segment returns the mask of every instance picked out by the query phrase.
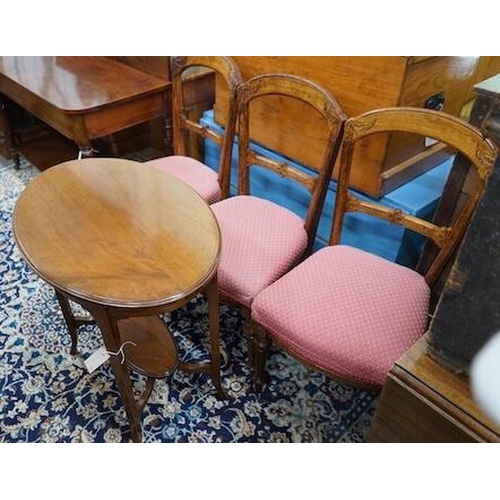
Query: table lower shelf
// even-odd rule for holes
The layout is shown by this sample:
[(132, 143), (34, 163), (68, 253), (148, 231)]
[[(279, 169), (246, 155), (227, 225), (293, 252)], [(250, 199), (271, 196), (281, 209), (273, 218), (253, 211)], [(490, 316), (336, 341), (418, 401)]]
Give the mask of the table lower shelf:
[(127, 342), (134, 342), (136, 346), (130, 344), (124, 345), (124, 350), (127, 363), (132, 369), (141, 374), (151, 378), (163, 378), (168, 376), (177, 368), (179, 361), (177, 346), (171, 333), (162, 320), (156, 316), (148, 317), (135, 317), (119, 320), (118, 325), (122, 343)]

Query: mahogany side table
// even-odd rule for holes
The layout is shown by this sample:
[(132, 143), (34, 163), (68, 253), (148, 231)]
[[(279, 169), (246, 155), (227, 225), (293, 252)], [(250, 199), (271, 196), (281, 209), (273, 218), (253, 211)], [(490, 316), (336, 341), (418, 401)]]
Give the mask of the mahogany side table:
[[(169, 375), (176, 367), (187, 372), (206, 372), (210, 374), (220, 396), (224, 397), (220, 372), (218, 291), (216, 274), (220, 253), (220, 233), (216, 220), (207, 204), (192, 188), (171, 176), (147, 165), (127, 160), (104, 158), (91, 158), (62, 163), (38, 175), (20, 195), (15, 208), (13, 222), (15, 238), (21, 253), (33, 270), (55, 289), (72, 338), (72, 354), (77, 352), (77, 328), (82, 322), (72, 314), (69, 300), (76, 302), (89, 311), (101, 331), (107, 351), (117, 353), (122, 347), (127, 363), (122, 365), (121, 356), (111, 356), (110, 362), (130, 424), (133, 441), (141, 441), (140, 413), (151, 392), (155, 378)], [(207, 294), (210, 337), (210, 361), (206, 363), (185, 363), (178, 359), (175, 341), (158, 315), (180, 308), (202, 290)], [(149, 378), (146, 388), (139, 401), (134, 400), (128, 370), (128, 365)]]

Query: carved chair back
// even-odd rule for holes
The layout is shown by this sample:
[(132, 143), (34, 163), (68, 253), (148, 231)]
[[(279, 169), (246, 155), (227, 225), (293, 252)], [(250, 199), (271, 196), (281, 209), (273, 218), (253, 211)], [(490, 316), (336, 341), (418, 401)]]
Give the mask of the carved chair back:
[[(306, 255), (311, 250), (322, 207), (341, 141), (343, 126), (346, 116), (335, 98), (325, 89), (311, 81), (301, 77), (287, 74), (267, 74), (254, 77), (241, 84), (238, 88), (238, 123), (239, 145), (238, 180), (238, 195), (251, 195), (251, 172), (254, 167), (259, 166), (274, 172), (281, 177), (300, 183), (308, 190), (310, 198), (305, 219), (305, 228), (309, 237), (309, 243)], [(256, 148), (252, 140), (252, 104), (258, 101), (260, 110), (264, 101), (268, 102), (268, 109), (279, 116), (279, 109), (283, 109), (285, 99), (298, 100), (305, 104), (309, 113), (316, 113), (323, 118), (328, 139), (317, 146), (322, 149), (322, 159), (318, 165), (308, 165), (303, 168), (299, 168), (285, 158), (277, 160), (262, 143), (258, 144), (263, 148)], [(275, 134), (285, 134), (290, 132), (290, 124), (284, 123)], [(297, 121), (302, 118), (297, 116)], [(297, 137), (299, 143), (301, 138)]]
[[(170, 58), (172, 85), (172, 110), (174, 154), (179, 155), (186, 155), (188, 150), (188, 142), (190, 134), (195, 134), (203, 139), (209, 138), (221, 147), (218, 169), (218, 178), (222, 193), (222, 198), (228, 197), (229, 192), (231, 157), (236, 125), (236, 89), (242, 80), (240, 72), (234, 60), (226, 56), (174, 56)], [(226, 125), (222, 133), (212, 130), (190, 118), (186, 87), (190, 82), (193, 76), (200, 70), (214, 71), (215, 77), (222, 80), (227, 88), (226, 98), (228, 99), (227, 114), (225, 121)], [(218, 87), (214, 84), (214, 90)]]
[[(476, 128), (460, 119), (444, 113), (420, 108), (406, 108), (402, 107), (376, 110), (348, 119), (345, 124), (340, 163), (335, 209), (330, 244), (334, 245), (340, 242), (342, 228), (345, 212), (359, 212), (383, 219), (420, 234), (431, 240), (439, 249), (427, 270), (423, 272), (426, 282), (432, 287), (460, 242), (484, 189), (488, 177), (493, 167), (496, 155), (496, 149), (493, 143)], [(452, 223), (442, 226), (396, 209), (385, 206), (375, 201), (366, 201), (357, 196), (355, 192), (349, 189), (349, 179), (355, 146), (362, 139), (375, 133), (405, 132), (419, 135), (447, 146), (450, 150), (462, 155), (469, 160), (477, 179), (468, 199), (459, 210)]]

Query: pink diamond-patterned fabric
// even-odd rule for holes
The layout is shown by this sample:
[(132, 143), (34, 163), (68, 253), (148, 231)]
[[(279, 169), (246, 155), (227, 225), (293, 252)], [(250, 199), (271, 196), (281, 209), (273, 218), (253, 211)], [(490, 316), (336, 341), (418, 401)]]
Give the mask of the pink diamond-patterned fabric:
[(252, 318), (266, 328), (275, 339), (287, 350), (322, 370), (349, 380), (374, 387), (381, 387), (388, 372), (399, 357), (419, 338), (425, 333), (427, 325), (430, 290), (423, 277), (412, 270), (356, 248), (338, 245), (324, 248), (312, 255), (280, 279), (258, 294), (252, 304)]
[(216, 172), (198, 160), (186, 156), (172, 155), (145, 162), (183, 181), (189, 185), (203, 197), (208, 204), (214, 203), (220, 200), (221, 196), (221, 191)]
[(211, 206), (219, 224), (222, 244), (221, 257), (218, 269), (218, 282), (221, 295), (248, 307), (257, 294), (281, 276), (300, 260), (307, 246), (308, 239), (304, 224), (304, 220), (289, 210), (267, 200), (251, 196), (242, 195), (223, 200)]

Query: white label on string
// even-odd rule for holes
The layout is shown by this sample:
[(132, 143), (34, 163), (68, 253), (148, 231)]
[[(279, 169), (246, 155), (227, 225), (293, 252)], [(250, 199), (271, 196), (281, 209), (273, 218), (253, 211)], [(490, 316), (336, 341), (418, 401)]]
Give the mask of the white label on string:
[(91, 373), (108, 360), (110, 356), (105, 347), (102, 346), (95, 351), (86, 359), (84, 361), (85, 366), (88, 372)]

